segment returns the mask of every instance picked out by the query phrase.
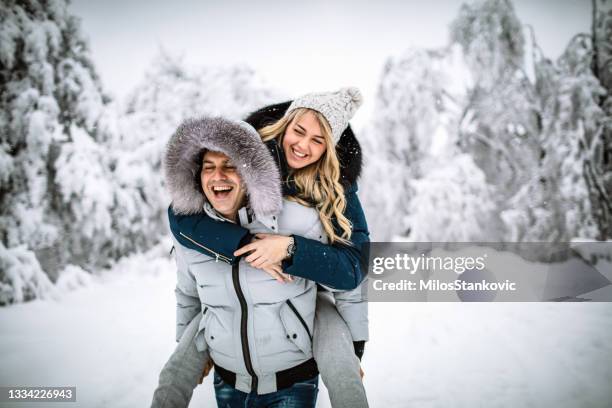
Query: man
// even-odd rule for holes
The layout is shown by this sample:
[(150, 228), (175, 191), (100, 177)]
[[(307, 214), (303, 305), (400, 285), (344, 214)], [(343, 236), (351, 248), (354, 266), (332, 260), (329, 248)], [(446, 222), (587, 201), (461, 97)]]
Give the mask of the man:
[[(203, 316), (195, 332), (195, 345), (200, 353), (207, 351), (215, 364), (215, 392), (219, 406), (242, 406), (247, 399), (255, 406), (268, 406), (275, 400), (306, 407), (314, 406), (318, 388), (318, 370), (312, 355), (312, 339), (316, 292), (315, 283), (298, 277), (282, 284), (266, 272), (250, 267), (244, 260), (232, 266), (212, 252), (208, 257), (175, 241), (178, 272), (177, 279), (177, 341), (181, 338), (186, 327), (198, 315)], [(283, 203), (280, 188), (280, 177), (270, 154), (255, 130), (248, 125), (219, 118), (207, 118), (187, 122), (179, 128), (169, 144), (166, 159), (166, 179), (172, 198), (183, 200), (194, 213), (203, 210), (214, 219), (246, 226), (253, 232), (297, 233), (314, 238), (323, 234), (316, 211), (291, 202)], [(187, 170), (194, 157), (202, 164), (199, 175)], [(193, 387), (193, 372), (175, 374), (188, 376), (186, 387)], [(199, 358), (193, 351), (186, 348), (183, 355)]]

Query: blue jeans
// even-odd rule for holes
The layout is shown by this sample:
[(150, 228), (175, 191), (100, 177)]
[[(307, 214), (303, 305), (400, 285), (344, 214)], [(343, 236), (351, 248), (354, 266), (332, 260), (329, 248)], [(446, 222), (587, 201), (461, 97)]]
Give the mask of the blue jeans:
[(315, 408), (318, 391), (318, 376), (306, 381), (296, 383), (289, 387), (273, 393), (258, 395), (253, 392), (247, 394), (236, 389), (222, 380), (215, 371), (214, 376), (214, 387), (218, 408)]

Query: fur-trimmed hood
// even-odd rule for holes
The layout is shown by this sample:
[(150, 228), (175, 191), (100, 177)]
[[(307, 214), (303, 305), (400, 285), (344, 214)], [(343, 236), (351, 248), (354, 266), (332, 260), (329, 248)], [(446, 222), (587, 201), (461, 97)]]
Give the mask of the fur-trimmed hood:
[(198, 181), (201, 168), (201, 155), (204, 150), (210, 150), (220, 152), (228, 156), (235, 165), (247, 191), (249, 204), (256, 216), (264, 217), (279, 213), (282, 208), (282, 198), (279, 171), (274, 160), (255, 129), (247, 123), (218, 117), (203, 117), (198, 119), (189, 119), (182, 123), (168, 142), (164, 159), (164, 170), (166, 186), (171, 196), (173, 209), (176, 214), (193, 214), (202, 212), (206, 200)]
[[(345, 189), (353, 186), (361, 174), (362, 166), (362, 151), (354, 133), (349, 125), (342, 134), (336, 146), (336, 151), (340, 164), (341, 178), (341, 182)], [(260, 129), (263, 127), (271, 124), (282, 118), (293, 101), (288, 101), (281, 103), (267, 106), (250, 114), (245, 120), (256, 129)], [(286, 163), (278, 163), (283, 171), (286, 167)], [(288, 174), (282, 174), (284, 180)]]

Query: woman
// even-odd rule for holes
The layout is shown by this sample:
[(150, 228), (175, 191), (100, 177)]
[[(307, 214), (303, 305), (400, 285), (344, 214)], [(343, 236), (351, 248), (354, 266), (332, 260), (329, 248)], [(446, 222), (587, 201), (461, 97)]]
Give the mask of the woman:
[[(318, 282), (335, 289), (355, 289), (360, 283), (366, 270), (368, 233), (364, 215), (356, 193), (356, 182), (361, 166), (360, 147), (347, 123), (361, 103), (361, 96), (358, 90), (349, 87), (338, 92), (306, 95), (294, 101), (265, 108), (251, 115), (247, 120), (257, 129), (277, 160), (283, 179), (284, 194), (303, 205), (316, 207), (329, 244), (299, 236), (257, 235), (254, 240), (249, 231), (237, 225), (217, 222), (206, 216), (177, 216), (169, 210), (171, 229), (176, 239), (186, 246), (230, 263), (235, 263), (239, 256), (244, 256), (251, 265), (265, 270), (279, 279), (287, 279), (285, 274), (298, 276)], [(365, 321), (365, 330), (363, 324), (349, 324), (348, 329), (329, 300), (321, 296), (318, 302), (314, 345), (315, 355), (334, 406), (367, 406), (363, 387), (346, 392), (341, 385), (334, 386), (335, 381), (350, 384), (349, 377), (359, 375), (355, 363), (343, 358), (346, 354), (338, 353), (338, 345), (329, 345), (332, 340), (351, 338), (340, 333), (343, 329), (355, 340), (354, 351), (360, 358), (367, 335), (367, 304), (362, 302), (364, 317), (355, 319), (345, 313), (356, 313), (354, 308), (343, 309), (346, 322)], [(351, 367), (338, 375), (333, 369)], [(337, 299), (347, 295), (342, 293), (334, 293)], [(363, 300), (363, 295), (358, 287), (357, 293)], [(337, 364), (321, 364), (333, 361)]]

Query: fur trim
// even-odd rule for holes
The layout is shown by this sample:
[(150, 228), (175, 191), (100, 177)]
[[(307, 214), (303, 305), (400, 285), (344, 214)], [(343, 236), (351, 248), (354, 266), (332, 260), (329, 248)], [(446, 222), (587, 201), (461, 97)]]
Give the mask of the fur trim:
[(282, 208), (282, 198), (279, 172), (274, 160), (258, 134), (250, 125), (244, 122), (230, 120), (219, 117), (205, 117), (198, 119), (189, 119), (182, 123), (168, 142), (164, 160), (165, 183), (173, 202), (172, 206), (176, 214), (193, 214), (202, 212), (206, 199), (197, 181), (197, 173), (201, 165), (199, 159), (203, 150), (210, 150), (220, 152), (226, 155), (233, 161), (242, 180), (246, 187), (250, 206), (256, 216), (268, 216), (278, 214)]
[[(348, 188), (354, 185), (360, 176), (363, 163), (361, 147), (350, 125), (342, 133), (340, 139), (336, 145), (336, 151), (340, 164), (341, 178), (341, 182), (344, 187)], [(246, 118), (246, 122), (252, 125), (255, 129), (259, 129), (265, 126), (273, 123), (282, 118), (293, 101), (290, 101), (268, 106), (256, 111), (252, 113)], [(283, 180), (287, 175), (283, 174)]]

